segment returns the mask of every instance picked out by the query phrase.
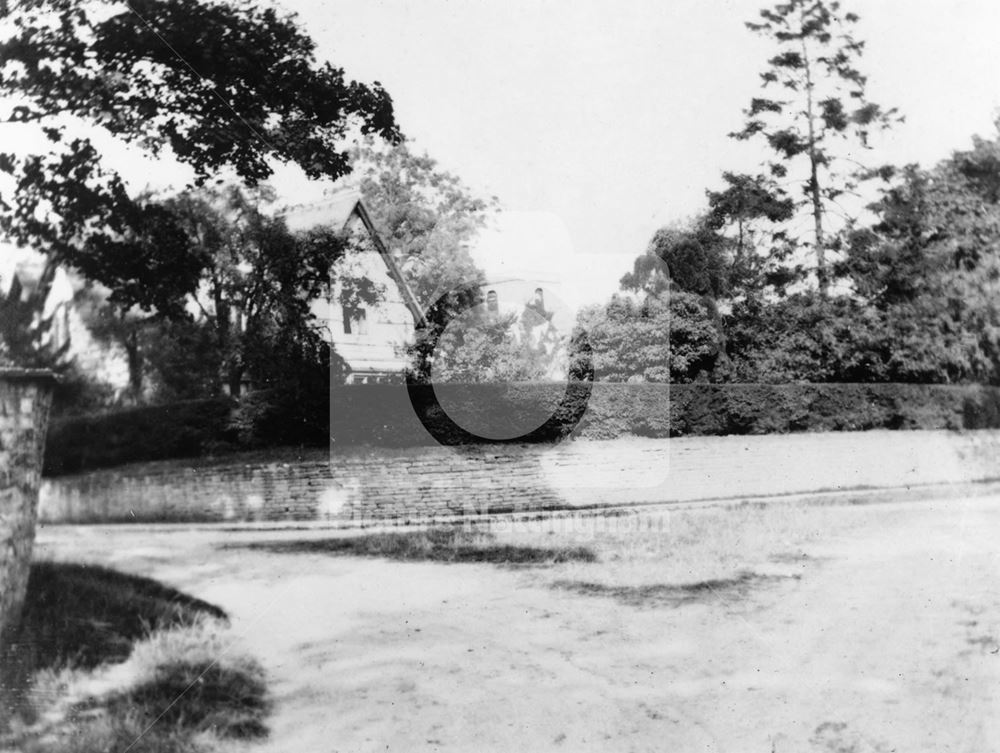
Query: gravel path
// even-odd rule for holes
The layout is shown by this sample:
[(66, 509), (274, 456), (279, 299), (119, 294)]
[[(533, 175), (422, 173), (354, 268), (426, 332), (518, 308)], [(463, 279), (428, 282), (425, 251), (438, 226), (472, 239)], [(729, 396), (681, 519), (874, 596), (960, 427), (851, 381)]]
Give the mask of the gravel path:
[[(802, 557), (774, 564), (778, 576), (737, 589), (705, 588), (703, 597), (680, 604), (625, 603), (619, 598), (551, 587), (569, 572), (562, 566), (526, 569), (387, 561), (219, 548), (218, 543), (275, 538), (279, 534), (120, 527), (45, 527), (39, 532), (38, 555), (67, 560), (93, 561), (152, 576), (226, 608), (247, 644), (269, 671), (276, 704), (271, 739), (253, 751), (342, 751), (730, 751), (740, 753), (980, 751), (1000, 750), (1000, 496), (868, 506), (858, 523), (805, 546)], [(863, 508), (844, 506), (846, 521)]]

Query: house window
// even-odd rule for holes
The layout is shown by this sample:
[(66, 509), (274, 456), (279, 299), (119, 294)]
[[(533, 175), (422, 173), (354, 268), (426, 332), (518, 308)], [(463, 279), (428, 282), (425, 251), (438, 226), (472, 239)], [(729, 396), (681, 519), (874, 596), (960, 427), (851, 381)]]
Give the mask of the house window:
[(342, 310), (344, 334), (368, 335), (368, 329), (366, 315), (366, 310), (362, 308), (356, 309), (353, 313), (345, 306)]

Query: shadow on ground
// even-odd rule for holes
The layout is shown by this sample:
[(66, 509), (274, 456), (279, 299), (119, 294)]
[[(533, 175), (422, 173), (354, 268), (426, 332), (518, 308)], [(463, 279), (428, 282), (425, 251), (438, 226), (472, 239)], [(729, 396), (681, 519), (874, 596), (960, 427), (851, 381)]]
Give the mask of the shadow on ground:
[[(198, 644), (197, 631), (205, 618), (227, 621), (224, 610), (151, 579), (90, 565), (38, 561), (32, 566), (22, 621), (14, 640), (0, 656), (0, 750), (14, 749), (31, 753), (208, 753), (195, 736), (209, 732), (216, 738), (252, 739), (267, 736), (265, 720), (270, 706), (263, 672), (251, 659), (237, 664), (214, 655), (210, 660), (191, 658), (204, 644)], [(187, 630), (194, 638), (160, 642), (156, 652), (147, 649), (133, 681), (95, 696), (72, 700), (53, 722), (50, 711), (58, 698), (43, 698), (38, 689), (38, 678), (62, 670), (86, 671), (127, 661), (138, 643), (174, 629)]]
[(232, 546), (227, 548), (247, 548), (282, 554), (327, 554), (335, 556), (379, 557), (402, 561), (430, 561), (450, 563), (488, 563), (506, 565), (536, 565), (569, 562), (593, 562), (598, 559), (593, 551), (584, 547), (541, 547), (500, 544), (492, 534), (452, 528), (385, 533), (323, 539), (263, 542)]
[(129, 654), (133, 644), (153, 631), (189, 624), (202, 615), (226, 620), (227, 614), (218, 607), (187, 595), (154, 580), (92, 565), (49, 562), (37, 562), (32, 565), (21, 626), (4, 660), (13, 661), (33, 671), (62, 666), (90, 669), (100, 664), (123, 661)]
[[(650, 584), (630, 586), (613, 585), (584, 581), (557, 580), (552, 583), (552, 587), (580, 595), (612, 598), (626, 605), (634, 607), (652, 607), (677, 606), (716, 599), (743, 599), (754, 587), (783, 579), (787, 576), (765, 575), (749, 572), (742, 572), (732, 578), (707, 580), (688, 584)], [(798, 579), (798, 575), (789, 577)]]

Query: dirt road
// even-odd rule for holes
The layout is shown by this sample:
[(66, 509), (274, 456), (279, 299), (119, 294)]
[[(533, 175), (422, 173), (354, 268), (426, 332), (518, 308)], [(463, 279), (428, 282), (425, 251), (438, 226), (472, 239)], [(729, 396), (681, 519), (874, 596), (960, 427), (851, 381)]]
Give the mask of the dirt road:
[(268, 669), (276, 702), (270, 742), (252, 749), (264, 751), (710, 751), (799, 753), (803, 751), (979, 753), (1000, 748), (1000, 496), (835, 509), (844, 524), (827, 537), (766, 552), (744, 566), (772, 577), (734, 588), (708, 583), (682, 604), (553, 586), (581, 575), (580, 565), (515, 570), (480, 564), (450, 565), (222, 549), (217, 544), (279, 536), (261, 533), (54, 527), (40, 530), (38, 554), (58, 559), (94, 561), (160, 579), (228, 610), (237, 630)]

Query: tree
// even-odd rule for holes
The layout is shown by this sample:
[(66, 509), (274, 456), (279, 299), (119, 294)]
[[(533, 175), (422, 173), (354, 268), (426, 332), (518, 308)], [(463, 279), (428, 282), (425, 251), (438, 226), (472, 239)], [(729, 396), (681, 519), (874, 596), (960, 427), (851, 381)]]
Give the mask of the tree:
[(365, 203), (381, 236), (400, 263), (406, 280), (424, 309), (427, 327), (413, 348), (416, 373), (427, 377), (432, 344), (438, 341), (448, 323), (482, 302), (479, 286), (486, 278), (469, 253), (469, 245), (498, 207), (498, 199), (479, 197), (455, 175), (439, 168), (437, 162), (425, 153), (418, 156), (405, 143), (389, 148), (380, 147), (370, 138), (352, 152), (353, 166)]
[[(0, 233), (46, 254), (51, 266), (64, 263), (112, 290), (116, 306), (177, 313), (179, 302), (197, 290), (204, 267), (169, 208), (131, 196), (121, 176), (107, 167), (86, 131), (95, 129), (156, 156), (169, 154), (191, 169), (199, 186), (227, 170), (250, 186), (270, 176), (273, 160), (298, 164), (309, 177), (336, 179), (350, 169), (341, 141), (352, 128), (394, 141), (400, 139), (389, 96), (377, 83), (371, 86), (345, 81), (342, 69), (316, 62), (315, 45), (288, 15), (235, 0), (132, 0), (124, 5), (109, 1), (29, 0), (0, 9), (10, 22), (11, 34), (0, 42), (0, 98), (5, 104), (0, 121), (38, 125), (53, 145), (46, 154), (0, 153), (0, 174), (6, 174), (13, 189), (0, 198)], [(23, 600), (23, 584), (6, 577), (25, 568), (25, 555), (0, 566), (0, 600)], [(29, 554), (33, 525), (19, 528), (22, 540), (13, 541), (13, 551)]]
[[(288, 230), (282, 218), (265, 215), (260, 206), (273, 198), (267, 190), (250, 194), (233, 185), (222, 189), (200, 189), (169, 198), (164, 204), (184, 230), (201, 265), (198, 290), (189, 298), (188, 309), (196, 308), (201, 322), (209, 328), (221, 382), (231, 396), (239, 396), (246, 376), (259, 385), (278, 383), (273, 360), (276, 348), (283, 352), (283, 365), (309, 359), (323, 352), (322, 336), (311, 304), (326, 294), (335, 275), (341, 287), (340, 302), (349, 312), (364, 304), (375, 304), (381, 291), (371, 280), (339, 272), (338, 263), (349, 250), (349, 240), (336, 229), (319, 227), (297, 235)], [(167, 317), (183, 321), (187, 316)]]
[[(857, 67), (865, 44), (853, 35), (853, 27), (859, 19), (855, 13), (843, 12), (836, 0), (788, 0), (760, 11), (760, 21), (745, 24), (753, 32), (773, 40), (778, 49), (761, 75), (762, 87), (768, 93), (777, 88), (777, 95), (754, 97), (745, 112), (746, 120), (742, 129), (730, 135), (737, 139), (763, 138), (776, 157), (768, 165), (770, 174), (778, 179), (790, 178), (801, 186), (804, 198), (795, 205), (809, 207), (813, 229), (812, 248), (816, 262), (816, 275), (821, 295), (825, 295), (830, 283), (826, 252), (835, 247), (827, 220), (842, 196), (853, 192), (861, 178), (873, 175), (888, 176), (888, 168), (870, 170), (848, 156), (840, 145), (853, 141), (866, 148), (871, 131), (883, 130), (899, 119), (894, 109), (885, 110), (865, 97), (866, 78)], [(804, 163), (804, 175), (795, 175), (793, 171)], [(842, 167), (849, 158), (851, 167)]]
[(887, 363), (889, 378), (902, 381), (956, 382), (961, 381), (1000, 382), (1000, 161), (1000, 137), (992, 141), (976, 138), (970, 150), (958, 151), (929, 171), (910, 165), (872, 208), (880, 218), (871, 226), (853, 233), (843, 269), (860, 297), (885, 320), (886, 336), (894, 342)]
[[(10, 175), (14, 192), (0, 204), (0, 231), (49, 255), (50, 262), (69, 265), (114, 291), (113, 303), (163, 311), (197, 287), (200, 271), (196, 258), (183, 251), (184, 236), (161, 205), (131, 196), (120, 176), (106, 166), (86, 131), (96, 129), (156, 156), (169, 155), (191, 168), (198, 185), (228, 170), (251, 187), (272, 174), (274, 161), (296, 163), (310, 177), (336, 179), (349, 171), (349, 159), (342, 141), (350, 128), (395, 141), (400, 139), (389, 96), (377, 83), (371, 86), (345, 81), (342, 69), (316, 61), (315, 45), (291, 17), (241, 1), (138, 0), (124, 7), (106, 0), (78, 3), (61, 0), (34, 0), (18, 4), (11, 12), (14, 32), (0, 44), (0, 57), (6, 64), (0, 83), (0, 94), (9, 104), (2, 118), (6, 123), (37, 124), (53, 144), (48, 154), (0, 153), (0, 172)], [(174, 253), (150, 254), (153, 245), (161, 249), (175, 243)]]
[(782, 295), (790, 284), (803, 278), (801, 267), (790, 267), (789, 263), (794, 247), (782, 226), (794, 215), (794, 203), (770, 176), (726, 173), (722, 176), (727, 186), (721, 191), (706, 191), (709, 207), (703, 222), (706, 230), (726, 236), (730, 247), (729, 255), (728, 288), (730, 297), (757, 296), (770, 292)]
[(590, 348), (595, 380), (611, 381), (686, 382), (709, 379), (720, 354), (716, 324), (701, 295), (679, 291), (646, 294), (640, 298), (615, 294), (606, 305), (582, 310), (578, 318), (578, 326), (585, 334)]
[(851, 283), (853, 294), (824, 301), (806, 290), (778, 301), (748, 300), (737, 303), (726, 319), (729, 349), (738, 379), (754, 381), (887, 381), (929, 383), (1000, 382), (1000, 224), (1000, 142), (976, 138), (971, 150), (959, 151), (930, 170), (908, 165), (870, 208), (877, 219), (870, 226), (855, 228), (847, 236), (845, 257), (836, 267), (836, 274)]
[(656, 294), (671, 287), (716, 300), (728, 293), (730, 286), (728, 250), (724, 239), (713, 231), (700, 216), (691, 222), (664, 227), (656, 231), (645, 254), (635, 260), (632, 272), (623, 276), (620, 282), (623, 290)]
[(732, 368), (731, 378), (738, 382), (760, 382), (765, 383), (886, 381), (886, 362), (891, 344), (880, 316), (862, 303), (846, 296), (825, 299), (814, 291), (801, 291), (779, 300), (748, 299), (736, 303), (725, 319), (728, 352)]
[(221, 365), (223, 361), (211, 322), (201, 319), (161, 320), (153, 320), (141, 331), (140, 344), (149, 402), (156, 404), (218, 396), (224, 393), (224, 375)]
[(447, 325), (435, 349), (431, 376), (435, 382), (502, 383), (525, 381), (542, 381), (550, 378), (550, 373), (560, 354), (558, 350), (548, 347), (544, 341), (533, 339), (531, 322), (515, 313), (492, 314), (483, 306), (478, 306), (457, 316)]
[[(668, 327), (670, 343), (680, 342), (681, 334), (696, 320), (699, 340), (704, 333), (701, 329), (705, 314), (715, 330), (714, 344), (710, 349), (712, 367), (722, 367), (727, 361), (725, 332), (719, 308), (720, 299), (730, 298), (734, 291), (734, 286), (742, 283), (742, 271), (737, 265), (733, 242), (718, 232), (710, 215), (704, 215), (686, 224), (664, 227), (655, 233), (645, 254), (635, 261), (632, 272), (621, 277), (622, 290), (643, 294), (646, 300), (658, 296), (680, 296), (664, 310), (664, 322)], [(672, 376), (681, 381), (687, 381), (688, 368), (680, 363), (686, 358), (675, 354), (677, 368), (671, 367)], [(696, 358), (702, 371), (707, 361), (700, 355)], [(700, 298), (700, 305), (696, 307), (689, 305), (694, 298)], [(677, 315), (676, 321), (670, 318), (672, 313)]]
[[(223, 394), (223, 381), (220, 366), (222, 360), (210, 322), (189, 316), (187, 312), (171, 318), (133, 308), (123, 309), (107, 301), (107, 294), (87, 285), (77, 293), (74, 302), (83, 322), (92, 336), (106, 347), (117, 347), (123, 351), (127, 360), (129, 382), (127, 392), (119, 397), (119, 402), (129, 404), (162, 403), (203, 398)], [(72, 398), (86, 402), (86, 394)]]
[(428, 307), (447, 292), (482, 280), (482, 273), (475, 264), (467, 247), (497, 209), (497, 199), (479, 197), (455, 175), (439, 168), (437, 162), (427, 154), (417, 155), (404, 143), (388, 148), (378, 146), (369, 138), (352, 153), (354, 173), (360, 181), (359, 186), (374, 223), (390, 249), (401, 261), (407, 280), (421, 304)]
[(156, 325), (156, 316), (136, 309), (124, 309), (107, 301), (107, 294), (89, 282), (75, 293), (73, 303), (87, 329), (97, 341), (106, 345), (120, 347), (126, 356), (128, 369), (128, 386), (124, 401), (135, 405), (143, 401), (148, 389), (146, 354), (147, 349), (145, 341), (148, 331)]
[[(132, 399), (164, 400), (212, 396), (224, 392), (239, 398), (246, 377), (257, 386), (277, 382), (273, 348), (297, 345), (314, 356), (321, 352), (319, 325), (311, 307), (314, 300), (325, 296), (333, 276), (341, 283), (341, 302), (350, 309), (375, 301), (379, 291), (372, 281), (352, 276), (339, 265), (348, 250), (349, 240), (328, 227), (297, 235), (288, 231), (281, 219), (266, 214), (262, 208), (275, 198), (267, 187), (250, 192), (232, 185), (221, 188), (192, 190), (163, 199), (158, 206), (170, 215), (172, 224), (183, 232), (182, 250), (195, 261), (199, 279), (196, 289), (164, 310), (143, 313), (137, 306), (126, 308), (94, 290), (85, 289), (80, 297), (81, 313), (97, 338), (120, 345), (128, 356)], [(285, 366), (284, 375), (292, 380), (290, 352), (276, 362)], [(155, 259), (163, 251), (152, 247), (149, 258)]]

